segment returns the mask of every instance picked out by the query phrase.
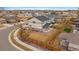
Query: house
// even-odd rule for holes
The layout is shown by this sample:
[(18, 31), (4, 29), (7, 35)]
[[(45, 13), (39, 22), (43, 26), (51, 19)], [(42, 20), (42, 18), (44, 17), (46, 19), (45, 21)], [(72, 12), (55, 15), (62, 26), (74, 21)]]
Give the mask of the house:
[(9, 14), (5, 15), (5, 16), (7, 23), (16, 23), (18, 21), (15, 19), (15, 15), (13, 14)]
[(32, 16), (28, 14), (17, 14), (17, 20), (22, 21), (27, 21), (28, 19), (32, 18)]
[(29, 26), (30, 26), (37, 29), (42, 29), (44, 25), (44, 24), (48, 23), (49, 20), (50, 19), (44, 16), (38, 16), (36, 17), (31, 18), (33, 19), (28, 20), (28, 22)]
[[(65, 44), (64, 46), (68, 45), (67, 46), (69, 47), (65, 47), (69, 50), (75, 51), (79, 51), (79, 31), (76, 32), (78, 33), (62, 33), (59, 35), (60, 41), (61, 39), (60, 43)], [(67, 40), (67, 42), (63, 42), (62, 40)], [(67, 43), (69, 44), (66, 44)]]
[(75, 27), (77, 28), (75, 28), (78, 32), (79, 30), (79, 18), (75, 19), (74, 23), (75, 21)]
[(52, 22), (61, 21), (62, 16), (60, 15), (53, 14), (49, 14), (45, 16), (48, 17), (50, 19), (49, 22), (49, 23)]
[(42, 32), (50, 32), (52, 30), (54, 23), (50, 22), (51, 23), (47, 23), (44, 25), (42, 30), (44, 31)]
[(4, 18), (0, 18), (0, 23), (6, 23), (6, 19)]
[(1, 17), (3, 17), (3, 13), (1, 11), (0, 16)]

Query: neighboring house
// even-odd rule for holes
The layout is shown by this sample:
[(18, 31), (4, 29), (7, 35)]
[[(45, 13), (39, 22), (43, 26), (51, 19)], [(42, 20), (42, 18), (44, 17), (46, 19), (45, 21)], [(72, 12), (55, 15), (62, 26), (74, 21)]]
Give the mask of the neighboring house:
[(46, 16), (46, 17), (51, 18), (56, 18), (58, 16), (54, 14), (49, 14), (47, 15)]
[(49, 14), (45, 16), (47, 17), (51, 20), (50, 21), (54, 22), (55, 18), (57, 18), (57, 15), (52, 14)]
[(41, 29), (43, 28), (44, 24), (48, 23), (49, 20), (50, 19), (44, 16), (36, 16), (38, 17), (34, 17), (28, 21), (29, 25), (34, 28)]
[(18, 21), (15, 19), (15, 15), (13, 14), (7, 14), (4, 16), (6, 19), (7, 23), (16, 23)]
[[(77, 31), (77, 33), (62, 33), (59, 35), (59, 39), (61, 39), (61, 40), (66, 40), (66, 42), (62, 42), (63, 44), (66, 44), (64, 46), (66, 46), (67, 49), (69, 50), (72, 50), (72, 51), (79, 51), (79, 31)], [(61, 41), (60, 42), (61, 42)]]
[(54, 14), (49, 14), (45, 16), (50, 19), (49, 22), (52, 22), (61, 21), (62, 16)]
[(76, 28), (75, 29), (79, 31), (79, 18), (74, 21), (75, 23)]
[(6, 19), (4, 18), (0, 18), (0, 23), (6, 23)]
[(3, 17), (3, 13), (0, 13), (0, 17)]
[(18, 20), (21, 21), (26, 21), (31, 18), (33, 17), (29, 14), (18, 14), (17, 17)]
[(79, 21), (77, 21), (75, 25), (76, 25), (76, 28), (79, 32)]

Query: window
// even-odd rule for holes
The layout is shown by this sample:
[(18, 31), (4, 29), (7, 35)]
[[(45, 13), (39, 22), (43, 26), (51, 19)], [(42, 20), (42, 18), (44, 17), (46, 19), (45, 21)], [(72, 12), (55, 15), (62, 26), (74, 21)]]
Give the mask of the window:
[(36, 23), (34, 20), (33, 23)]
[(77, 25), (75, 26), (79, 28), (79, 24), (75, 24)]
[(25, 24), (28, 25), (28, 24), (29, 23)]

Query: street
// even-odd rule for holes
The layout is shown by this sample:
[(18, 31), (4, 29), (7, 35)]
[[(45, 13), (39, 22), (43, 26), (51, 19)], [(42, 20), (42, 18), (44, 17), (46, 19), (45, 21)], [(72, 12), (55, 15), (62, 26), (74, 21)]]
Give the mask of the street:
[(9, 41), (8, 42), (9, 39), (8, 38), (9, 34), (12, 30), (16, 28), (16, 26), (13, 26), (5, 28), (1, 30), (0, 31), (0, 51), (20, 51), (18, 49), (11, 45)]

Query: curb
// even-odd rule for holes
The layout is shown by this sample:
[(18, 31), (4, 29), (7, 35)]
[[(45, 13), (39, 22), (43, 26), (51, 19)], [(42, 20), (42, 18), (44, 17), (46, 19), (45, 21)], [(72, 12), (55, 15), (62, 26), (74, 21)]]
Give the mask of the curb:
[(26, 47), (19, 42), (17, 40), (13, 39), (12, 38), (16, 30), (19, 30), (17, 29), (13, 30), (9, 35), (9, 41), (13, 46), (21, 51), (32, 51), (32, 49), (31, 49), (27, 47)]
[[(40, 50), (40, 49), (33, 46), (29, 44), (27, 44), (23, 42), (20, 40), (19, 39), (17, 36), (17, 32), (18, 33), (20, 29), (16, 29), (12, 31), (9, 35), (9, 42), (16, 48), (22, 51), (42, 51), (44, 50)], [(13, 40), (12, 38), (13, 36)]]
[(12, 42), (11, 37), (13, 34), (13, 32), (16, 30), (12, 30), (14, 31), (10, 32), (8, 39), (9, 37), (9, 41), (12, 45), (13, 46), (21, 51), (22, 51), (22, 49), (18, 47)]

